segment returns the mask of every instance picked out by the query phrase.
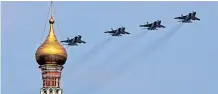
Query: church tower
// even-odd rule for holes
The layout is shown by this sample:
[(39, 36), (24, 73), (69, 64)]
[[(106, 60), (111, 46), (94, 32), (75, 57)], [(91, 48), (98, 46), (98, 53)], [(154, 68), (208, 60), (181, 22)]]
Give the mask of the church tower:
[(67, 59), (67, 54), (66, 50), (58, 41), (55, 35), (54, 26), (55, 21), (52, 14), (52, 1), (51, 3), (51, 16), (49, 21), (50, 25), (50, 28), (49, 33), (46, 39), (42, 45), (38, 48), (35, 54), (35, 57), (40, 69), (41, 69), (42, 75), (42, 83), (43, 81), (42, 87), (40, 91), (40, 94), (63, 94), (63, 90), (61, 89), (60, 84), (62, 69), (64, 68), (63, 66), (65, 63)]

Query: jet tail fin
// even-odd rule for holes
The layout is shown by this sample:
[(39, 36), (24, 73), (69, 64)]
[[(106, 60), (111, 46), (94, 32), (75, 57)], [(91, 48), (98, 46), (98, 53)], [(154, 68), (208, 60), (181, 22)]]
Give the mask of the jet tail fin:
[(78, 37), (76, 35), (74, 38), (74, 41), (77, 41), (78, 39)]
[(82, 37), (81, 35), (78, 35), (78, 36), (79, 41)]
[(158, 25), (162, 24), (161, 23), (160, 19), (159, 21), (158, 19)]

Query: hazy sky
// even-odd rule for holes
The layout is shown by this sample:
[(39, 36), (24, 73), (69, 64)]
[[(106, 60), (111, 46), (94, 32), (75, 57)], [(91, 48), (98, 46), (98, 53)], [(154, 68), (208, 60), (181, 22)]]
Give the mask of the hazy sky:
[[(65, 37), (73, 37), (78, 34), (83, 35), (82, 39), (88, 43), (75, 47), (68, 47), (68, 58), (62, 75), (61, 86), (64, 90), (64, 94), (218, 94), (218, 46), (217, 39), (218, 31), (217, 27), (218, 15), (218, 2), (54, 2), (55, 10), (55, 32), (59, 40), (67, 39)], [(2, 94), (39, 94), (40, 88), (42, 87), (41, 74), (35, 59), (35, 54), (36, 50), (43, 41), (47, 35), (49, 26), (47, 18), (48, 16), (49, 2), (3, 2), (2, 5), (2, 88)], [(191, 24), (178, 25), (179, 23), (173, 18), (196, 10), (198, 18), (202, 19)], [(138, 26), (147, 22), (151, 22), (157, 20), (162, 20), (162, 24), (168, 27), (154, 32), (147, 32)], [(121, 37), (116, 37), (108, 38), (109, 35), (102, 33), (113, 28), (117, 28), (125, 25), (127, 31), (132, 35), (125, 35)], [(45, 21), (47, 24), (44, 34)], [(95, 50), (90, 51), (94, 46)]]

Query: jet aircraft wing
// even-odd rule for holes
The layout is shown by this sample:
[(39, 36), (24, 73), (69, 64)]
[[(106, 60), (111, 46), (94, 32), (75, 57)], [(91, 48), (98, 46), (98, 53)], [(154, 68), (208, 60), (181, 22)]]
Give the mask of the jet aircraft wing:
[(159, 25), (159, 27), (165, 28), (167, 27), (163, 25)]
[(112, 31), (107, 31), (103, 33), (115, 33), (117, 31), (114, 30)]
[(147, 24), (143, 25), (140, 25), (140, 27), (151, 27), (153, 25), (151, 24)]
[(185, 19), (187, 17), (182, 15), (180, 17), (176, 17), (173, 19)]
[(70, 43), (64, 44), (63, 45), (73, 46), (77, 46), (78, 44), (74, 42), (75, 43), (71, 42)]
[(121, 33), (123, 34), (130, 34), (130, 33), (125, 31), (123, 32)]
[(199, 18), (195, 17), (193, 18), (191, 19), (193, 20), (201, 20)]

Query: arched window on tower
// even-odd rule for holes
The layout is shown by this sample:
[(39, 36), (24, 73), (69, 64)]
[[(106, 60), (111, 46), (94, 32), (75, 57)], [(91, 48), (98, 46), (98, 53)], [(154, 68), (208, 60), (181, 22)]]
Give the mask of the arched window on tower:
[(56, 92), (56, 94), (59, 94), (59, 89), (57, 89)]
[(51, 90), (50, 88), (49, 93), (52, 94), (52, 89)]
[(45, 82), (46, 88), (48, 85), (48, 81), (46, 77)]
[(60, 81), (59, 83), (60, 79), (59, 77), (58, 80), (58, 87), (60, 87)]
[(48, 80), (48, 86), (50, 86), (50, 82), (52, 81)]
[(43, 90), (43, 94), (46, 94), (46, 90)]
[(55, 88), (57, 85), (56, 84), (57, 80), (55, 78), (54, 83)]
[(45, 80), (43, 80), (43, 88), (45, 85)]
[(52, 81), (52, 86), (55, 86), (55, 82), (54, 84), (55, 80), (53, 76)]

